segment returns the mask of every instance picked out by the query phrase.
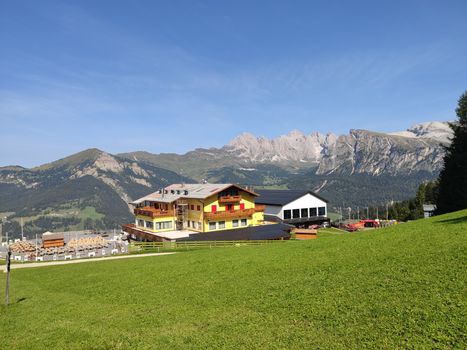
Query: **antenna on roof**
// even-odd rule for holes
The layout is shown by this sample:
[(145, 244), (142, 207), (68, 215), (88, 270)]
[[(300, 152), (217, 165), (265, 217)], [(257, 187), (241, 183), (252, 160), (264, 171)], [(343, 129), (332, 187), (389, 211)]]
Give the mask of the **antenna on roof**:
[(180, 174), (180, 179), (181, 187), (183, 188), (185, 184), (184, 181), (183, 174), (183, 170), (181, 167), (180, 171), (179, 176)]

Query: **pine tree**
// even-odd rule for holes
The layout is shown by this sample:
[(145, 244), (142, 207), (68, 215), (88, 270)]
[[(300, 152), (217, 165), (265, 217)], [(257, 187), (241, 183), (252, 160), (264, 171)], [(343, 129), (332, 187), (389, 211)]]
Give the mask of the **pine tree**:
[(447, 147), (444, 159), (444, 167), (440, 174), (439, 181), (439, 191), (437, 201), (437, 213), (439, 214), (467, 208), (467, 92), (463, 92), (465, 93), (460, 97), (456, 113), (459, 119), (457, 123), (451, 123), (450, 126), (453, 130), (454, 134), (451, 145)]
[(414, 204), (415, 208), (413, 210), (413, 219), (418, 219), (423, 217), (423, 204), (425, 204), (425, 199), (426, 199), (425, 195), (426, 189), (426, 185), (427, 184), (423, 183), (418, 188), (416, 196), (414, 200)]

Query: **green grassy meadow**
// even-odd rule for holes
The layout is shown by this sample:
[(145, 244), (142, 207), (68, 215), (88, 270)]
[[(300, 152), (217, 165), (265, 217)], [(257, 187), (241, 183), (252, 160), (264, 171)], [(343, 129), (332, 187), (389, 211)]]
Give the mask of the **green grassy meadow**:
[[(414, 348), (466, 349), (467, 209), (460, 212), (378, 230), (344, 234), (323, 233), (318, 239), (310, 241), (291, 241), (282, 244), (193, 250), (168, 256), (13, 270), (11, 277), (11, 306), (0, 308), (0, 349), (170, 349), (204, 348), (248, 349), (354, 349), (375, 348), (379, 349)], [(5, 274), (0, 276), (0, 292), (3, 297)]]

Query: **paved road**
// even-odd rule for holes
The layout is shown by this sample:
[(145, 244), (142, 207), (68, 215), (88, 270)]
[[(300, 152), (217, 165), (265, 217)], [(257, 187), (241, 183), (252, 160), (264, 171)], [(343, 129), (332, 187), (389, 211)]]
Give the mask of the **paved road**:
[[(112, 256), (100, 258), (92, 258), (71, 260), (59, 261), (48, 262), (28, 263), (17, 263), (11, 264), (11, 269), (29, 268), (59, 265), (72, 264), (101, 261), (106, 261), (120, 259), (137, 258), (141, 258), (151, 256), (158, 256), (176, 254), (176, 252), (168, 252), (164, 253), (158, 253), (138, 254), (132, 255)], [(6, 265), (0, 266), (0, 271), (6, 272)]]

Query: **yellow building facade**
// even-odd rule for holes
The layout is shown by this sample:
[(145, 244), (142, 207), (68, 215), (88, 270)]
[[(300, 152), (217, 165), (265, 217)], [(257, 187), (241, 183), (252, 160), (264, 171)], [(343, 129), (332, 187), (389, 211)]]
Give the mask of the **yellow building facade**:
[(224, 184), (220, 185), (210, 184), (174, 184), (134, 202), (136, 206), (134, 210), (135, 216), (135, 228), (154, 233), (178, 230), (188, 230), (198, 232), (205, 232), (235, 229), (261, 225), (264, 221), (264, 207), (255, 204), (256, 193), (233, 184)]

